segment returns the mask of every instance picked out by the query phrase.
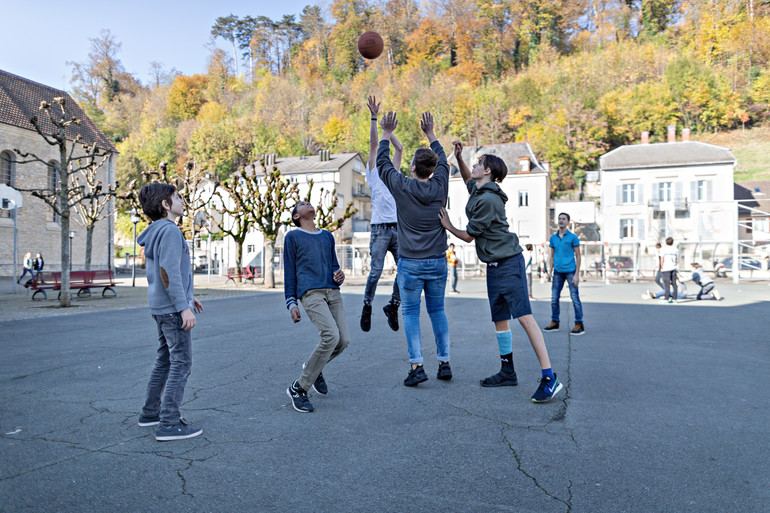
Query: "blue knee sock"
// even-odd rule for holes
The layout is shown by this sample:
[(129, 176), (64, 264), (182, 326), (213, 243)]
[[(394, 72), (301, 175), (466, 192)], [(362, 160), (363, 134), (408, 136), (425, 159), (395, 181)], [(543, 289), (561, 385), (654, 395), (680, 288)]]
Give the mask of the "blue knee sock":
[(555, 376), (551, 368), (547, 368), (549, 369), (541, 369), (542, 373), (542, 377), (545, 378), (547, 377), (554, 381), (555, 377)]
[(512, 353), (512, 335), (510, 330), (502, 332), (496, 332), (496, 335), (499, 347), (500, 355), (506, 355)]

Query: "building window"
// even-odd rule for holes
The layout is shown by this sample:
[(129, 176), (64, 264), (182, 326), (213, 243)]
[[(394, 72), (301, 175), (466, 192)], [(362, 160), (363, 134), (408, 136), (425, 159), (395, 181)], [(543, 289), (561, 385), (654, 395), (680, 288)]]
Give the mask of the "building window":
[(691, 194), (692, 200), (699, 201), (712, 201), (712, 180), (698, 180), (693, 182), (692, 183), (692, 187)]
[[(10, 151), (5, 151), (0, 154), (0, 183), (13, 187), (15, 180), (15, 160), (13, 155)], [(4, 209), (0, 210), (0, 218), (13, 218), (13, 210), (4, 208), (10, 207), (5, 200), (3, 205)]]
[(630, 238), (634, 238), (634, 219), (620, 219), (620, 239)]
[(635, 184), (622, 184), (622, 204), (632, 204), (636, 203), (635, 198)]
[[(52, 194), (57, 194), (57, 189), (59, 189), (61, 184), (61, 171), (58, 162), (54, 161), (50, 161), (48, 164), (48, 189)], [(60, 219), (58, 214), (55, 210), (51, 209), (51, 215), (49, 216), (49, 220), (58, 223)], [(60, 200), (57, 195), (55, 203), (60, 204)]]
[(528, 206), (528, 192), (526, 191), (520, 191), (519, 194), (519, 207), (524, 207)]
[(658, 184), (658, 200), (662, 202), (667, 201), (672, 201), (672, 182), (662, 182)]
[(251, 253), (255, 252), (255, 245), (251, 244), (249, 245), (247, 245), (247, 253)]

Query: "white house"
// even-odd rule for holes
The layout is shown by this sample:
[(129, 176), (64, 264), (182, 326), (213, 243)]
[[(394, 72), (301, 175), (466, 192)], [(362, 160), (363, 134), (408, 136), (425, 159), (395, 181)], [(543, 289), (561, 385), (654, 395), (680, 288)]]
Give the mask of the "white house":
[[(511, 230), (517, 234), (522, 245), (531, 243), (536, 245), (548, 240), (549, 234), (548, 210), (551, 185), (548, 163), (539, 163), (528, 142), (488, 145), (463, 149), (463, 159), (470, 168), (483, 154), (490, 154), (500, 157), (506, 164), (509, 173), (500, 185), (508, 198), (506, 206), (506, 216)], [(463, 230), (468, 221), (464, 211), (469, 196), (456, 164), (455, 155), (450, 155), (448, 159), (450, 164), (450, 173), (447, 211), (453, 224)], [(465, 258), (465, 263), (475, 262), (476, 255), (472, 244), (465, 247), (460, 259)], [(466, 244), (450, 235), (450, 241), (459, 247)]]
[[(334, 233), (338, 242), (347, 242), (352, 239), (354, 231), (368, 231), (371, 209), (369, 192), (365, 180), (363, 160), (358, 153), (331, 154), (328, 150), (321, 150), (318, 155), (280, 158), (270, 154), (264, 157), (266, 166), (271, 170), (274, 164), (280, 171), (282, 176), (298, 186), (300, 196), (304, 198), (313, 180), (311, 203), (318, 204), (321, 200), (322, 190), (330, 192), (336, 190), (338, 201), (334, 216), (341, 217), (344, 213), (347, 205), (352, 202), (358, 212), (350, 219), (346, 220), (342, 228)], [(224, 240), (213, 243), (210, 251), (211, 257), (219, 262), (219, 268), (225, 271), (230, 267), (251, 265), (262, 269), (264, 240), (261, 232), (254, 228), (244, 242), (242, 262), (236, 262), (236, 254), (234, 242), (228, 237)], [(230, 221), (228, 215), (219, 221), (226, 226)], [(264, 171), (260, 166), (256, 166), (257, 174), (262, 176)], [(276, 245), (280, 248), (283, 235), (279, 235)], [(276, 250), (276, 259), (280, 258), (280, 251)], [(330, 202), (331, 196), (327, 194), (326, 199)], [(211, 204), (216, 203), (219, 199), (214, 199)]]
[(733, 189), (733, 177), (737, 160), (729, 149), (705, 143), (686, 140), (680, 142), (628, 145), (617, 148), (600, 157), (601, 200), (600, 209), (601, 240), (612, 244), (638, 243), (642, 247), (648, 248), (668, 237), (673, 237), (677, 243), (697, 243), (706, 244), (731, 243), (735, 237), (736, 217)]

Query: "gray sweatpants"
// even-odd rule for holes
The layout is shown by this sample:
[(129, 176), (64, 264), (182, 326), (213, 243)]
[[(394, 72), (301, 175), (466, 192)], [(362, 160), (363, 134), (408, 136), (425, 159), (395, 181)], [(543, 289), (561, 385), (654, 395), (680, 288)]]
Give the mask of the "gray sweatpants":
[(309, 318), (318, 329), (321, 338), (308, 360), (299, 380), (300, 385), (305, 391), (309, 390), (327, 363), (338, 356), (349, 345), (349, 335), (342, 298), (339, 289), (313, 289), (304, 294), (300, 301)]

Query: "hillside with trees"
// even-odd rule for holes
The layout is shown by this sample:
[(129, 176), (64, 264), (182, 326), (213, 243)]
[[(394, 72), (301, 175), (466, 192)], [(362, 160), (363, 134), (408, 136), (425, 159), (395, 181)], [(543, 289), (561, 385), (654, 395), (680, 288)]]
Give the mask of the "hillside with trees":
[[(383, 108), (399, 111), (400, 137), (408, 154), (422, 144), (417, 118), (424, 109), (434, 111), (443, 144), (458, 137), (469, 145), (529, 141), (540, 159), (550, 161), (554, 191), (571, 190), (598, 164), (598, 157), (615, 147), (637, 141), (642, 131), (650, 131), (652, 142), (665, 140), (667, 124), (691, 128), (693, 140), (711, 140), (733, 130), (749, 138), (770, 117), (770, 0), (421, 0), (333, 0), (326, 10), (313, 5), (275, 21), (255, 13), (244, 18), (224, 13), (211, 24), (211, 37), (226, 49), (212, 45), (206, 74), (183, 75), (153, 63), (153, 83), (142, 84), (119, 62), (120, 43), (106, 30), (93, 40), (88, 63), (74, 63), (73, 93), (121, 151), (117, 173), (122, 184), (164, 161), (177, 173), (189, 161), (223, 179), (269, 152), (284, 156), (316, 153), (321, 148), (334, 152), (367, 150), (369, 113), (364, 106), (369, 93), (383, 99)], [(374, 61), (365, 61), (356, 52), (357, 37), (366, 30), (377, 30), (385, 39), (385, 53)]]

